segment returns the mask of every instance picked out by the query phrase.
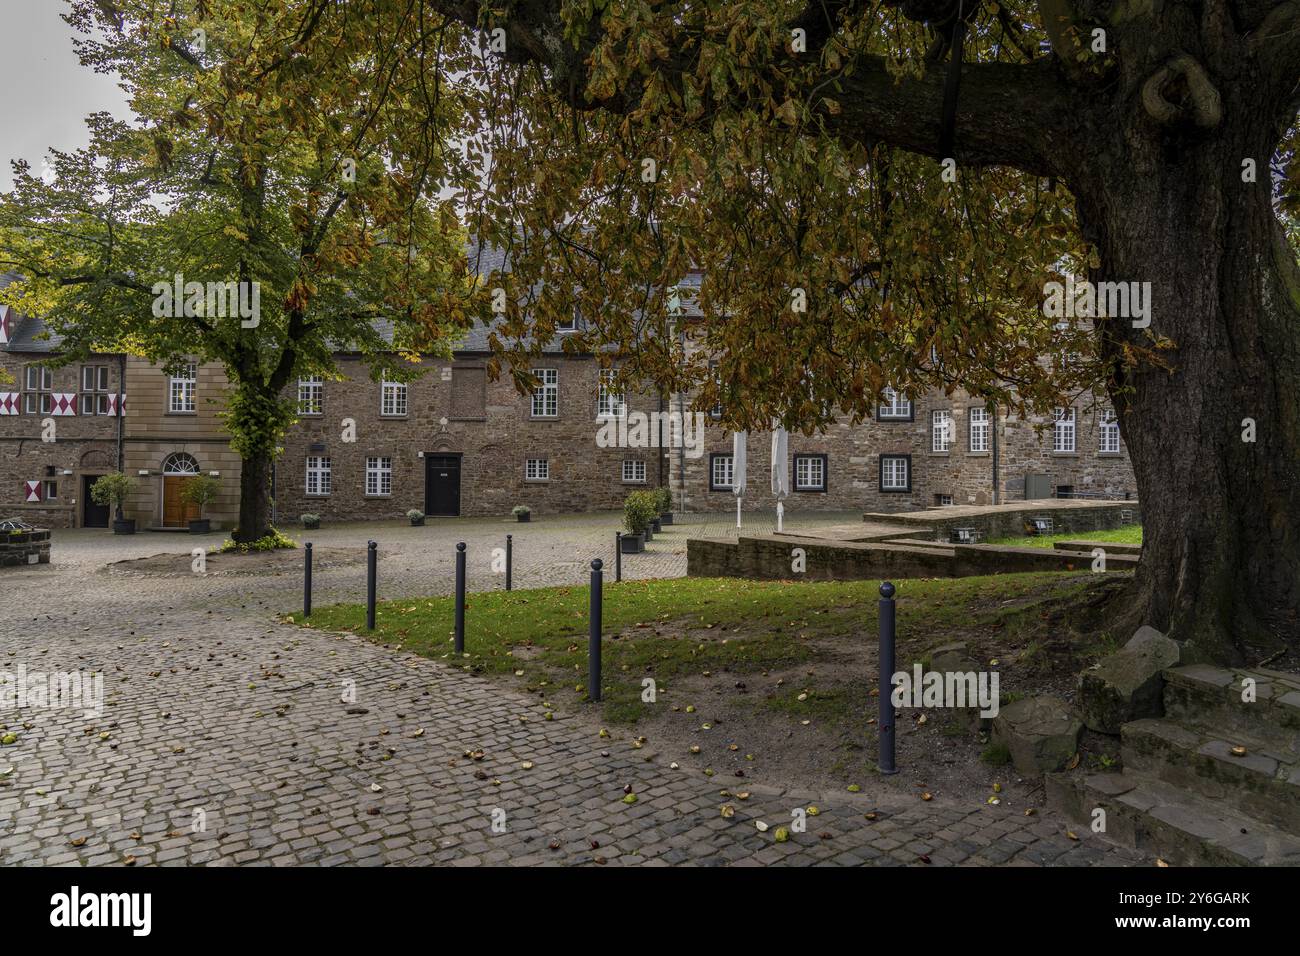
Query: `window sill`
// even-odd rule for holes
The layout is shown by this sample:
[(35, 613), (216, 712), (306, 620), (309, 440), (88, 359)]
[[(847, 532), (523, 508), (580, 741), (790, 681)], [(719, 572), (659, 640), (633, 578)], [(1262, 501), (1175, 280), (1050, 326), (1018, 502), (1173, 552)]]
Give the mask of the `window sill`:
[(530, 415), (529, 418), (530, 421), (554, 422), (559, 420), (559, 416), (558, 413), (554, 415)]
[(1124, 457), (1124, 452), (1097, 452), (1099, 458), (1116, 459), (1120, 459)]
[(991, 452), (987, 451), (968, 451), (966, 453), (968, 457), (977, 457), (982, 458), (991, 456)]
[(947, 458), (951, 457), (951, 451), (942, 451), (932, 450), (928, 452), (929, 457), (943, 458)]
[(911, 493), (911, 488), (884, 488), (880, 488), (880, 493), (889, 494), (906, 494)]
[(524, 481), (525, 484), (549, 484), (550, 479), (525, 478)]
[(405, 420), (409, 418), (409, 414), (385, 414), (381, 413), (379, 417), (382, 420)]
[(827, 492), (826, 487), (818, 487), (816, 488), (795, 488), (794, 491), (798, 494), (823, 494)]
[(1050, 455), (1054, 458), (1078, 458), (1080, 454), (1076, 451), (1072, 452), (1065, 452), (1053, 451)]
[(170, 410), (164, 414), (168, 416), (181, 417), (190, 417), (197, 416), (197, 411), (180, 411)]
[(363, 499), (387, 499), (392, 497), (392, 493), (382, 494), (377, 494), (363, 493)]

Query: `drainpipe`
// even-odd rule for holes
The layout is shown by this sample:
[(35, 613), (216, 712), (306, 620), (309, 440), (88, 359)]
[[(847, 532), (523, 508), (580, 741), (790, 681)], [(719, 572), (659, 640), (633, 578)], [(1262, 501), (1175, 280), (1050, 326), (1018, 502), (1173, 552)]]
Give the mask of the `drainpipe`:
[(664, 395), (661, 390), (658, 395), (658, 446), (657, 450), (658, 462), (658, 486), (662, 488), (665, 484), (665, 463), (664, 440), (664, 420), (665, 402)]
[(126, 367), (126, 358), (124, 354), (119, 354), (118, 359), (119, 383), (117, 388), (118, 408), (116, 431), (116, 469), (119, 473), (124, 471), (124, 421), (125, 413), (123, 404), (124, 400), (124, 383)]
[(1000, 455), (998, 438), (999, 432), (999, 423), (996, 403), (989, 406), (990, 412), (990, 426), (992, 446), (991, 462), (992, 466), (992, 501), (994, 505), (1000, 504), (999, 477), (999, 459)]
[[(687, 423), (685, 418), (684, 395), (679, 391), (677, 395), (678, 408), (681, 425), (681, 439), (677, 449), (678, 468), (679, 510), (685, 514), (685, 498), (686, 494), (684, 456)], [(679, 342), (684, 355), (685, 347), (685, 334), (683, 328), (679, 326), (678, 331)], [(703, 434), (696, 436), (698, 441), (703, 441)]]

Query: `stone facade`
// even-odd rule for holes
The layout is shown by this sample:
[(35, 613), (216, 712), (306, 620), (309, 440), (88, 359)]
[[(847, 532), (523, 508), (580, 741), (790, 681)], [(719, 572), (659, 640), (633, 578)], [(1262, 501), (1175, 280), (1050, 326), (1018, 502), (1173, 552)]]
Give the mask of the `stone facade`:
[[(304, 414), (287, 439), (276, 469), (274, 495), (278, 519), (290, 523), (306, 512), (336, 519), (401, 518), (409, 508), (436, 514), (435, 501), (426, 499), (426, 467), (431, 456), (459, 458), (459, 514), (468, 516), (507, 515), (515, 505), (527, 505), (536, 513), (578, 512), (619, 507), (629, 490), (660, 484), (661, 466), (657, 449), (599, 448), (596, 437), (604, 421), (597, 415), (599, 366), (592, 358), (551, 354), (537, 360), (534, 367), (555, 372), (554, 414), (534, 415), (531, 396), (521, 396), (509, 380), (487, 381), (485, 356), (459, 352), (453, 361), (425, 359), (421, 376), (405, 387), (405, 402), (391, 400), (385, 413), (382, 383), (373, 382), (365, 365), (353, 357), (340, 360), (344, 380), (321, 383), (320, 414)], [(308, 458), (329, 459), (330, 493), (309, 493)], [(367, 487), (367, 462), (375, 458), (391, 469), (386, 494)], [(629, 395), (626, 404), (637, 409), (658, 401), (645, 395)], [(545, 462), (544, 469), (534, 464), (534, 478), (527, 475), (528, 460)], [(624, 462), (636, 462), (628, 466), (629, 480), (624, 480)]]
[[(1028, 485), (1031, 496), (1070, 496), (1136, 497), (1136, 482), (1122, 440), (1118, 452), (1101, 452), (1101, 419), (1107, 407), (1080, 400), (1075, 406), (1073, 451), (1054, 452), (1054, 424), (1049, 418), (1021, 419), (1002, 410), (990, 416), (985, 450), (972, 450), (971, 412), (986, 406), (959, 391), (952, 398), (937, 392), (917, 398), (905, 414), (852, 425), (845, 419), (812, 438), (793, 432), (788, 439), (791, 491), (786, 500), (786, 510), (861, 510), (879, 512), (911, 511), (944, 504), (989, 504), (997, 502), (1024, 500)], [(714, 459), (733, 455), (733, 434), (710, 420), (705, 431), (704, 454), (696, 459), (673, 450), (670, 484), (679, 507), (686, 511), (735, 510), (734, 493), (709, 481), (711, 470), (726, 471)], [(770, 489), (771, 432), (748, 433), (746, 507), (768, 508), (776, 505)], [(801, 490), (796, 460), (822, 456), (822, 466), (812, 464), (811, 478), (821, 475), (820, 488)], [(950, 424), (947, 450), (936, 450), (934, 412), (946, 413)], [(882, 476), (882, 459), (901, 460), (906, 471), (893, 473), (895, 481), (887, 483)]]
[[(0, 343), (0, 518), (17, 517), (35, 526), (60, 528), (84, 525), (87, 512), (86, 484), (118, 468), (118, 429), (123, 420), (116, 414), (121, 364), (118, 356), (106, 355), (89, 362), (49, 370), (40, 364), (51, 357), (38, 343)], [(82, 393), (83, 376), (88, 376), (95, 389)], [(88, 405), (81, 407), (83, 393)], [(91, 505), (92, 521), (97, 510)]]
[[(418, 378), (398, 391), (374, 380), (356, 356), (339, 355), (339, 379), (291, 385), (290, 398), (303, 398), (300, 421), (291, 429), (274, 469), (274, 520), (290, 526), (305, 512), (333, 520), (401, 518), (408, 509), (470, 516), (505, 515), (522, 503), (540, 515), (617, 508), (632, 488), (668, 485), (678, 511), (725, 511), (736, 507), (722, 464), (732, 451), (732, 435), (708, 416), (697, 448), (667, 447), (660, 427), (620, 447), (601, 440), (600, 362), (550, 342), (533, 365), (553, 379), (553, 402), (520, 395), (509, 378), (488, 381), (485, 329), (473, 329), (452, 360), (425, 358)], [(124, 511), (142, 528), (184, 528), (192, 514), (177, 503), (185, 474), (206, 473), (219, 478), (220, 491), (205, 513), (216, 529), (229, 529), (237, 521), (240, 466), (221, 421), (227, 383), (219, 364), (198, 364), (179, 380), (141, 359), (106, 356), (33, 375), (29, 389), (28, 368), (57, 359), (58, 339), (46, 336), (42, 321), (5, 312), (0, 320), (0, 367), (13, 382), (0, 385), (0, 513), (52, 528), (106, 523), (86, 499), (86, 482), (120, 467), (138, 483)], [(1072, 446), (1055, 452), (1053, 423), (1018, 419), (1000, 410), (990, 416), (986, 442), (972, 442), (972, 417), (983, 404), (960, 393), (926, 395), (863, 424), (838, 423), (822, 435), (789, 437), (791, 484), (787, 509), (900, 512), (947, 504), (985, 504), (1056, 495), (1136, 496), (1136, 486), (1127, 454), (1114, 429), (1112, 450), (1102, 451), (1102, 405), (1075, 403)], [(768, 433), (749, 434), (747, 508), (772, 508)], [(688, 396), (626, 395), (628, 416), (691, 412)], [(935, 447), (935, 412), (950, 420), (948, 448)]]

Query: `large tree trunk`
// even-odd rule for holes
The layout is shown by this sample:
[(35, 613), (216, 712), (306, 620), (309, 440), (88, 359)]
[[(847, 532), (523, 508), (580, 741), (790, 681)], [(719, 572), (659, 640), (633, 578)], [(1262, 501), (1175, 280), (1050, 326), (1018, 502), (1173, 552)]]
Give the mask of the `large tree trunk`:
[(243, 458), (241, 464), (239, 524), (232, 536), (237, 542), (252, 542), (264, 537), (271, 527), (271, 496), (270, 480), (272, 465), (269, 457)]
[[(1270, 159), (1280, 132), (1264, 110), (1252, 109), (1246, 76), (1242, 85), (1223, 89), (1223, 121), (1212, 131), (1157, 123), (1139, 107), (1120, 135), (1098, 128), (1099, 142), (1106, 142), (1074, 184), (1085, 234), (1097, 245), (1101, 265), (1092, 280), (1151, 282), (1151, 333), (1172, 340), (1167, 370), (1147, 363), (1116, 373), (1110, 388), (1136, 474), (1145, 531), (1142, 557), (1131, 591), (1116, 609), (1119, 625), (1151, 624), (1186, 642), (1192, 659), (1255, 663), (1286, 649), (1278, 663), (1300, 664), (1300, 383), (1300, 272), (1271, 207)], [(1126, 317), (1100, 322), (1104, 355), (1117, 359), (1126, 345), (1150, 345), (1152, 339)], [(1255, 160), (1256, 182), (1243, 182), (1243, 159)]]

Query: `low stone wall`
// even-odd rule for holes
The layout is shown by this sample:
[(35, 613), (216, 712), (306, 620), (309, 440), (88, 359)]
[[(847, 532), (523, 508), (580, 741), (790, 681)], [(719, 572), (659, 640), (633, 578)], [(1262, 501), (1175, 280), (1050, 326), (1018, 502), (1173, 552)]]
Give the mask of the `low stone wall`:
[[(1046, 549), (979, 545), (819, 542), (811, 538), (764, 535), (738, 539), (698, 538), (688, 540), (688, 576), (725, 576), (761, 579), (849, 580), (928, 577), (957, 577), (1021, 572), (1082, 570), (1091, 567), (1091, 557)], [(1107, 570), (1130, 570), (1136, 566), (1136, 556), (1107, 554)], [(795, 570), (796, 549), (802, 549), (803, 571)]]
[(1026, 534), (1026, 523), (1041, 515), (1052, 520), (1052, 533), (1081, 534), (1092, 531), (1113, 529), (1142, 520), (1138, 501), (1085, 501), (1070, 499), (1043, 499), (996, 506), (959, 506), (938, 508), (922, 512), (890, 514), (864, 513), (864, 521), (917, 527), (918, 532), (938, 541), (947, 542), (954, 528), (974, 528), (982, 532), (985, 539), (1018, 536)]
[(0, 567), (21, 566), (31, 564), (46, 564), (50, 562), (50, 531), (45, 529), (37, 529), (32, 531), (0, 532)]

